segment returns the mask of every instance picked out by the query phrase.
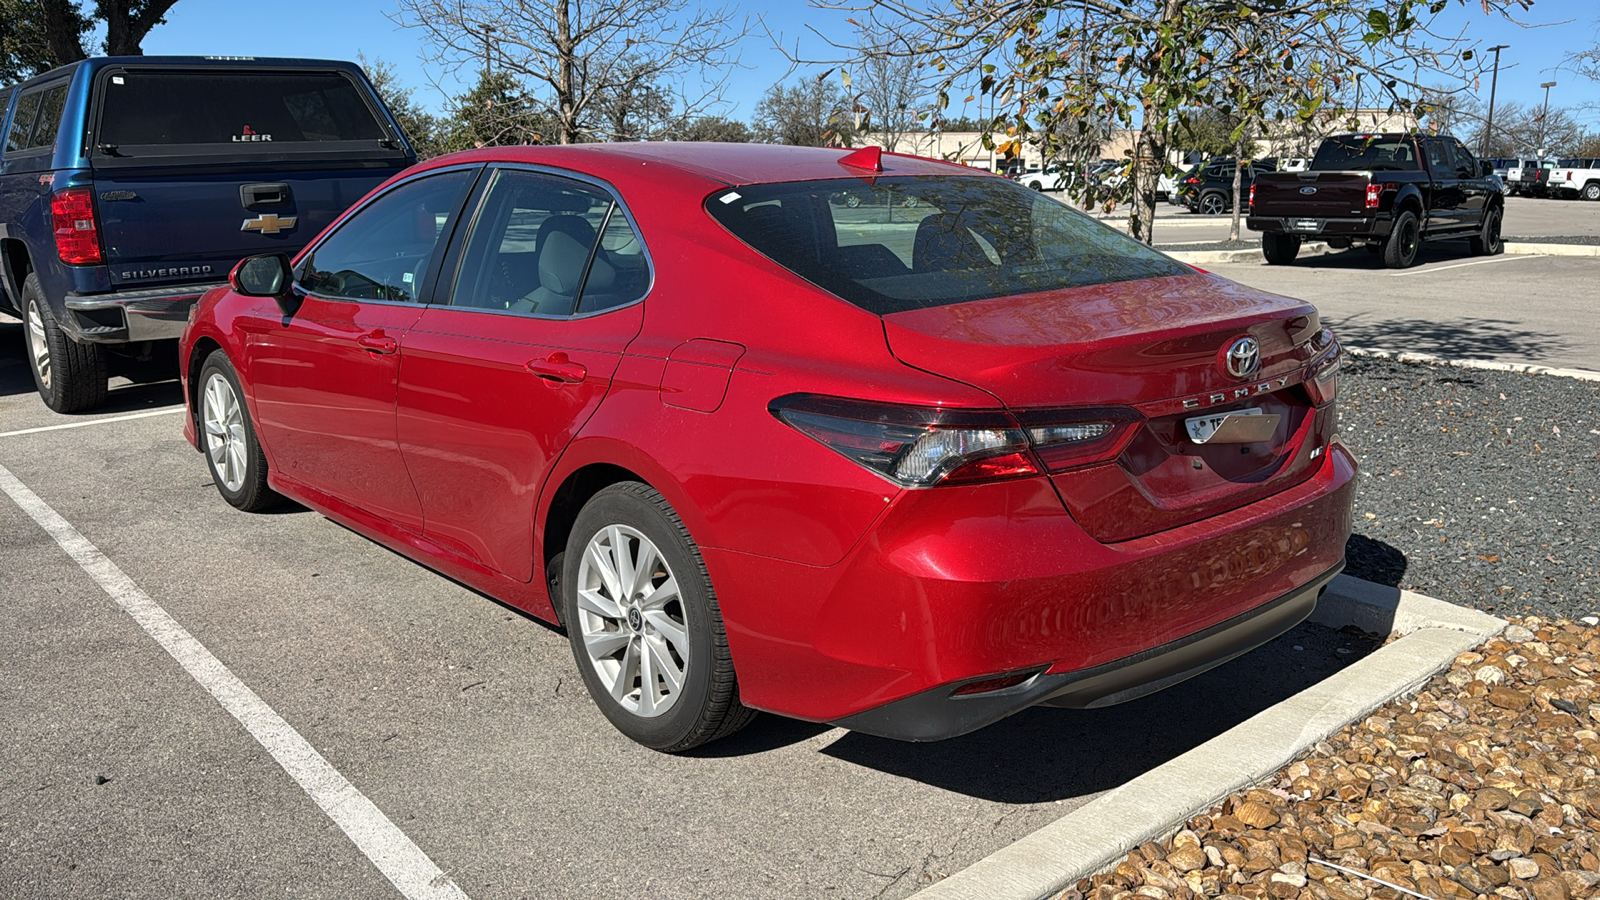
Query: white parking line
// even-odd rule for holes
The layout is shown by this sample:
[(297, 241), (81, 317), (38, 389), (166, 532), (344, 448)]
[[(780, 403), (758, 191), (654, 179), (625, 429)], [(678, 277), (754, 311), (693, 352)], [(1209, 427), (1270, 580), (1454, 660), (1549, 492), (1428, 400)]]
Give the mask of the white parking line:
[(1533, 255), (1525, 256), (1505, 255), (1488, 259), (1423, 269), (1415, 269), (1403, 272), (1391, 273), (1389, 277), (1400, 277), (1418, 274), (1424, 274), (1462, 267), (1501, 262), (1506, 262), (1530, 259), (1542, 258)]
[(467, 900), (467, 895), (446, 874), (363, 794), (346, 779), (297, 732), (78, 531), (4, 467), (0, 465), (0, 488), (30, 517), (41, 526), (86, 573), (242, 725), (403, 895), (414, 900)]
[(6, 432), (0, 432), (0, 438), (17, 436), (117, 422), (163, 415), (170, 415), (184, 412), (185, 407), (179, 406), (126, 415), (85, 420), (56, 425), (17, 430)]

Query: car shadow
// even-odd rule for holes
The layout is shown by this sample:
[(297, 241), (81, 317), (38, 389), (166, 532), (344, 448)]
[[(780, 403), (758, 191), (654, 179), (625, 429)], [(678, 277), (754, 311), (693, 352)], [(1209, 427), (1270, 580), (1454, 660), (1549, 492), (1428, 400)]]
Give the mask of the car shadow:
[[(1397, 349), (1454, 359), (1484, 359), (1496, 357), (1539, 359), (1562, 353), (1570, 349), (1566, 340), (1559, 335), (1530, 329), (1517, 322), (1492, 318), (1454, 317), (1447, 321), (1429, 318), (1399, 318), (1358, 313), (1348, 316), (1328, 316), (1323, 319), (1346, 346)], [(1463, 374), (1454, 377), (1461, 380), (1469, 376)]]
[[(183, 397), (177, 371), (175, 342), (164, 342), (157, 345), (150, 359), (140, 360), (112, 355), (108, 361), (108, 370), (112, 380), (105, 403), (80, 415), (93, 416), (140, 411), (183, 404)], [(36, 389), (28, 359), (23, 323), (5, 316), (0, 319), (0, 397), (33, 393)]]
[(1398, 587), (1408, 567), (1408, 559), (1401, 550), (1385, 542), (1360, 534), (1353, 533), (1347, 541), (1345, 574), (1363, 580), (1391, 587)]

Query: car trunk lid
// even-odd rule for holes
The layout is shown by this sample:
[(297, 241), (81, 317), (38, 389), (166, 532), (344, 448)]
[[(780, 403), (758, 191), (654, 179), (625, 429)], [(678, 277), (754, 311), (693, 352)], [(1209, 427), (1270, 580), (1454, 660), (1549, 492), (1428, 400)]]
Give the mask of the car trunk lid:
[[(1055, 472), (1051, 477), (1064, 503), (1090, 534), (1106, 543), (1139, 537), (1233, 509), (1297, 483), (1310, 475), (1332, 429), (1331, 411), (1315, 409), (1300, 385), (1313, 358), (1327, 349), (1314, 306), (1250, 289), (1218, 277), (1199, 273), (972, 302), (891, 314), (883, 318), (890, 350), (904, 363), (984, 389), (1014, 412), (1069, 407), (1131, 406), (1142, 417), (1130, 442), (1114, 462)], [(1199, 416), (1253, 409), (1279, 418), (1270, 438), (1250, 443), (1195, 443), (1185, 423)], [(1234, 377), (1226, 368), (1228, 350), (1247, 337), (1259, 346), (1259, 367), (1247, 377)]]

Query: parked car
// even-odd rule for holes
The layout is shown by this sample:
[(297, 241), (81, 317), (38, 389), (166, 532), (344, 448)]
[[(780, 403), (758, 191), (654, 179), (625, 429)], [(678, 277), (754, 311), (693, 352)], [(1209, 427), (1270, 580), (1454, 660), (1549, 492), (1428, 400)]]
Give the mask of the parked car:
[(1174, 205), (1185, 207), (1189, 206), (1190, 196), (1204, 180), (1204, 172), (1208, 166), (1225, 163), (1232, 163), (1231, 158), (1193, 164), (1175, 178), (1175, 190), (1169, 197), (1169, 201)]
[(1508, 192), (1513, 195), (1522, 195), (1531, 196), (1533, 192), (1533, 187), (1541, 161), (1535, 158), (1518, 158), (1509, 161), (1503, 179)]
[(1502, 251), (1501, 233), (1504, 199), (1486, 161), (1480, 164), (1460, 141), (1447, 135), (1431, 136), (1396, 134), (1341, 134), (1323, 140), (1308, 172), (1267, 174), (1257, 177), (1248, 228), (1262, 233), (1263, 255), (1269, 264), (1282, 265), (1293, 261), (1305, 237), (1319, 237), (1337, 248), (1361, 244), (1381, 250), (1385, 265), (1401, 269), (1414, 263), (1422, 241), (1466, 237), (1474, 254), (1495, 254)]
[(1534, 173), (1533, 179), (1527, 183), (1529, 192), (1532, 196), (1540, 198), (1547, 198), (1551, 196), (1549, 185), (1550, 175), (1557, 164), (1558, 160), (1551, 159), (1541, 161)]
[(75, 412), (101, 405), (107, 392), (108, 364), (116, 354), (149, 358), (154, 342), (178, 338), (193, 302), (243, 257), (275, 249), (293, 253), (360, 196), (415, 161), (415, 155), (361, 70), (352, 63), (300, 60), (125, 57), (91, 59), (61, 67), (0, 92), (5, 140), (0, 156), (0, 309), (24, 318), (28, 357), (39, 394), (57, 412)]
[(1600, 200), (1600, 158), (1564, 158), (1559, 160), (1551, 170), (1549, 177), (1549, 189), (1553, 195), (1564, 198), (1572, 198), (1581, 197), (1586, 200)]
[[(500, 147), (444, 156), (411, 169), (366, 198), (297, 256), (254, 256), (201, 301), (180, 345), (189, 440), (201, 450), (222, 498), (242, 510), (264, 509), (280, 493), (489, 595), (565, 627), (584, 683), (603, 713), (628, 737), (659, 750), (682, 750), (738, 730), (757, 708), (898, 739), (933, 740), (969, 732), (1033, 705), (1093, 707), (1134, 698), (1216, 665), (1300, 622), (1344, 561), (1356, 467), (1335, 433), (1339, 346), (1311, 306), (1204, 274), (1005, 178), (937, 161), (859, 150), (720, 144), (619, 143), (584, 147)], [(832, 199), (848, 188), (896, 215), (868, 222)]]
[(1039, 170), (1027, 173), (1019, 178), (1020, 183), (1037, 192), (1054, 191), (1062, 191), (1075, 180), (1069, 163), (1051, 163)]
[(1246, 201), (1258, 174), (1276, 171), (1276, 161), (1263, 159), (1237, 164), (1231, 161), (1207, 166), (1200, 175), (1200, 180), (1186, 193), (1186, 206), (1190, 212), (1208, 215), (1220, 215), (1233, 209), (1233, 185), (1235, 169), (1240, 169), (1240, 182), (1237, 197), (1240, 203)]

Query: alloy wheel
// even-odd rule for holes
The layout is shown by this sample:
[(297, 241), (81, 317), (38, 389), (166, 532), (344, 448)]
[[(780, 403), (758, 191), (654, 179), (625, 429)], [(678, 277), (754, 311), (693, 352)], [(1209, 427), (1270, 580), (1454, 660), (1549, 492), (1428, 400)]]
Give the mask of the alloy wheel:
[(227, 492), (237, 492), (242, 488), (246, 475), (246, 437), (241, 406), (230, 382), (220, 373), (213, 372), (205, 385), (203, 393), (202, 413), (207, 451), (215, 473)]
[(38, 299), (33, 297), (28, 303), (26, 314), (26, 326), (31, 360), (41, 385), (46, 389), (50, 388), (51, 374), (49, 341), (45, 330)]
[(1225, 208), (1225, 204), (1221, 196), (1215, 194), (1211, 194), (1203, 197), (1200, 204), (1202, 213), (1209, 215), (1219, 215), (1223, 213)]
[(624, 525), (610, 525), (598, 531), (587, 543), (580, 563), (576, 591), (579, 621), (571, 624), (580, 630), (586, 657), (611, 697), (629, 713), (648, 718), (659, 716), (671, 709), (681, 695), (690, 663), (688, 625), (676, 578), (656, 545), (640, 531)]

